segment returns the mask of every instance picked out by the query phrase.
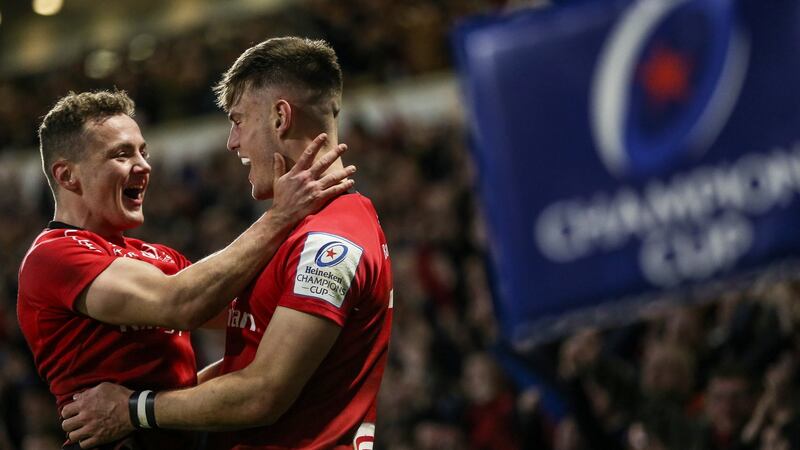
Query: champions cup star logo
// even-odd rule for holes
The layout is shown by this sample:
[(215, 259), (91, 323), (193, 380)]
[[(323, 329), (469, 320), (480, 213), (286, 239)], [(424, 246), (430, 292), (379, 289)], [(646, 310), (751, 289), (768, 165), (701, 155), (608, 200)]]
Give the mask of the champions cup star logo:
[(318, 267), (330, 267), (339, 264), (345, 257), (347, 253), (347, 246), (343, 243), (339, 241), (333, 241), (325, 244), (319, 249), (315, 257), (315, 262)]
[(590, 93), (590, 122), (598, 155), (610, 173), (618, 177), (628, 176), (643, 177), (662, 175), (684, 163), (700, 157), (716, 140), (734, 109), (747, 73), (750, 50), (749, 34), (740, 24), (735, 2), (724, 0), (639, 0), (632, 3), (611, 29), (599, 55)]
[(664, 44), (656, 46), (641, 66), (639, 79), (647, 95), (647, 100), (652, 106), (659, 107), (673, 103), (680, 103), (688, 99), (689, 91), (690, 75), (692, 68), (688, 58), (678, 51)]

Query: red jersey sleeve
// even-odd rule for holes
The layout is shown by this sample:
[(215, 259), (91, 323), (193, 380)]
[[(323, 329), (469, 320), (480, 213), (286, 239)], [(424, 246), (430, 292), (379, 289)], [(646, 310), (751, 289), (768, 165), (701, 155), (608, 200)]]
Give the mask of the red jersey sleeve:
[(350, 240), (334, 234), (322, 232), (309, 232), (292, 243), (285, 266), (283, 289), (278, 305), (324, 317), (343, 327), (352, 305), (351, 299), (358, 298), (362, 276), (358, 276), (363, 253), (363, 248)]
[(20, 285), (25, 287), (29, 299), (36, 301), (43, 301), (52, 306), (55, 298), (58, 305), (72, 310), (77, 296), (102, 272), (114, 261), (115, 257), (109, 254), (104, 243), (97, 241), (92, 234), (79, 232), (74, 230), (65, 230), (36, 244), (27, 255), (20, 270)]

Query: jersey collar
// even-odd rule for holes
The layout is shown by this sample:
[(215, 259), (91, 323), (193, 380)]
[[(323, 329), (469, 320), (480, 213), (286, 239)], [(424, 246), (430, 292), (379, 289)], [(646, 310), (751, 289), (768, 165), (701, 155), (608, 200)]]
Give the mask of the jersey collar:
[(58, 221), (50, 221), (49, 223), (48, 221), (47, 229), (68, 229), (83, 230), (83, 228), (82, 228), (62, 222)]

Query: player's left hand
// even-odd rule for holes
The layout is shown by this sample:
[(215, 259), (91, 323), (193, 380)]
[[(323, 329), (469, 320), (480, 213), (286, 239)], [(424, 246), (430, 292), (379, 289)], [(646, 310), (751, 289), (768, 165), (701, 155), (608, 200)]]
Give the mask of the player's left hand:
[(86, 449), (117, 440), (130, 433), (134, 428), (131, 422), (128, 407), (128, 400), (133, 391), (115, 384), (104, 383), (73, 396), (74, 401), (63, 408), (61, 414), (63, 418), (62, 427), (71, 442), (79, 443), (80, 447)]

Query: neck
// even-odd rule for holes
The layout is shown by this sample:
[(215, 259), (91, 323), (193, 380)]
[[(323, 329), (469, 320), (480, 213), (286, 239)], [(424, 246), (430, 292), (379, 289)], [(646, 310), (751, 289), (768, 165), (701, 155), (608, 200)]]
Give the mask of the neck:
[(121, 241), (123, 238), (123, 231), (109, 226), (101, 221), (87, 209), (83, 207), (72, 205), (68, 208), (69, 201), (58, 201), (57, 199), (53, 220), (64, 223), (90, 231), (101, 236), (110, 241)]
[[(316, 136), (306, 137), (297, 140), (297, 144), (290, 156), (290, 160), (288, 169), (295, 164), (296, 161), (305, 149), (313, 140)], [(315, 161), (328, 152), (334, 150), (338, 145), (337, 133), (328, 131), (328, 138), (326, 143), (320, 150), (315, 157)], [(337, 158), (323, 173), (326, 174), (338, 170), (343, 169), (344, 165), (341, 158)]]

